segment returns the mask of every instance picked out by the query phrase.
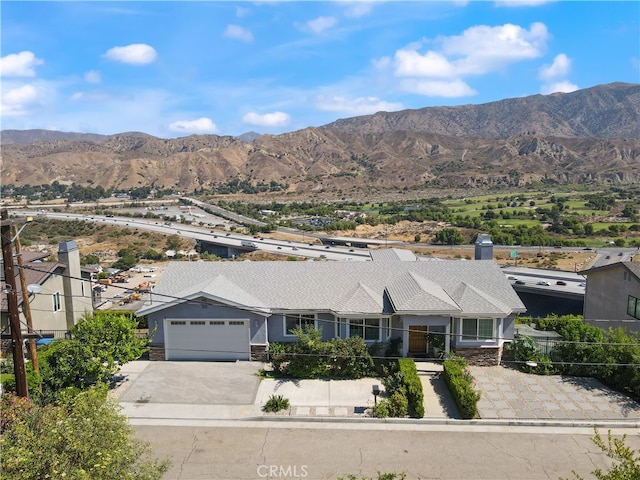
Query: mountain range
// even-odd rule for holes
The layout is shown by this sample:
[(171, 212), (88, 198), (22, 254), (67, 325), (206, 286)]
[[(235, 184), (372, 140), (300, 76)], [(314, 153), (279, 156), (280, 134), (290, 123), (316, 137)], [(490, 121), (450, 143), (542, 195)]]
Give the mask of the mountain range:
[(209, 189), (234, 181), (283, 185), (291, 195), (337, 194), (424, 189), (515, 187), (540, 183), (623, 183), (640, 182), (640, 84), (612, 83), (572, 92), (514, 98), (484, 104), (424, 108), (341, 119), (320, 127), (312, 127), (279, 135), (260, 135), (254, 131), (240, 136), (195, 135), (171, 139), (162, 139), (138, 132), (109, 135), (58, 132), (43, 130), (1, 131), (2, 184), (35, 185), (52, 182), (100, 185), (122, 189), (144, 186), (152, 186), (189, 192)]

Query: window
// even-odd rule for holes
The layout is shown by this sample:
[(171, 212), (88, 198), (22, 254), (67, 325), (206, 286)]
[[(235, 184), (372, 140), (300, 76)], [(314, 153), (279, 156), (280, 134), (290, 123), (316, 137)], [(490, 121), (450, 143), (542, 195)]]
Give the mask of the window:
[(190, 321), (190, 325), (204, 325), (207, 323), (204, 321)]
[(628, 296), (628, 301), (627, 314), (637, 319), (640, 319), (640, 299), (637, 298), (632, 296)]
[(180, 321), (174, 320), (176, 321), (171, 321), (170, 324), (173, 325), (186, 325), (186, 321)]
[(244, 326), (245, 324), (245, 322), (243, 321), (229, 321), (229, 325), (232, 326)]
[(209, 324), (212, 325), (225, 325), (225, 322), (223, 321), (210, 321)]
[(348, 336), (351, 337), (358, 336), (362, 338), (366, 341), (379, 341), (381, 333), (381, 319), (377, 318), (353, 318), (344, 321), (348, 322)]
[(285, 316), (285, 336), (294, 336), (293, 332), (296, 327), (303, 328), (306, 326), (311, 326), (315, 328), (315, 314), (289, 314)]
[(56, 293), (52, 295), (53, 303), (53, 312), (57, 312), (61, 310), (61, 299), (60, 294), (61, 293), (57, 292)]
[(475, 341), (492, 340), (494, 336), (494, 319), (486, 318), (474, 319), (476, 318), (466, 318), (462, 320), (462, 341)]

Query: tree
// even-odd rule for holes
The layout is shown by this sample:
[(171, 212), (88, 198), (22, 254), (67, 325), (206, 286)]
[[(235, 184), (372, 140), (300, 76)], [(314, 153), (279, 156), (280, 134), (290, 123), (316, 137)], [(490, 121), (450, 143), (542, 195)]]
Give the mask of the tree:
[[(596, 427), (593, 442), (610, 458), (614, 460), (614, 463), (608, 472), (605, 472), (599, 468), (591, 472), (598, 480), (636, 480), (640, 478), (640, 450), (636, 452), (625, 444), (626, 434), (620, 439), (612, 438), (610, 430), (608, 433), (607, 442), (603, 441)], [(573, 471), (574, 477), (578, 480), (583, 480), (585, 479)]]
[(101, 315), (85, 315), (71, 330), (72, 339), (60, 339), (43, 348), (39, 356), (42, 381), (42, 399), (44, 403), (56, 401), (65, 392), (77, 393), (101, 382), (108, 382), (119, 369), (121, 365), (138, 358), (148, 349), (148, 339), (137, 338), (135, 332), (137, 320), (125, 315), (108, 313)]
[(160, 479), (169, 466), (169, 461), (158, 461), (152, 457), (149, 445), (135, 439), (132, 428), (124, 415), (120, 414), (114, 401), (106, 399), (106, 387), (91, 389), (76, 396), (63, 399), (59, 405), (49, 405), (41, 406), (27, 399), (5, 393), (0, 402), (0, 459), (3, 480), (37, 480), (47, 478), (67, 478), (85, 480), (109, 480), (132, 479), (149, 480)]
[(172, 250), (180, 250), (182, 243), (181, 237), (176, 234), (174, 234), (167, 237), (167, 241), (166, 243), (167, 249)]
[(464, 243), (464, 239), (458, 230), (451, 228), (443, 228), (436, 233), (435, 240), (440, 243), (450, 245), (459, 245)]

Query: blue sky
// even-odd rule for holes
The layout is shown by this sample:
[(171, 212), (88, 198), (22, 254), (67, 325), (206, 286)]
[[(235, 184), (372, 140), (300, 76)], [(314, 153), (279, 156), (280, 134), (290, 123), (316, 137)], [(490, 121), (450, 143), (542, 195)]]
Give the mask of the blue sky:
[(383, 1), (141, 2), (57, 2), (1, 1), (1, 129), (47, 129), (108, 134), (139, 130), (163, 138), (200, 134), (238, 135), (248, 131), (276, 134), (329, 123), (337, 119), (387, 111), (447, 105), (479, 104), (514, 97), (572, 91), (615, 81), (638, 83), (640, 79), (640, 1), (594, 2), (518, 0), (510, 1)]

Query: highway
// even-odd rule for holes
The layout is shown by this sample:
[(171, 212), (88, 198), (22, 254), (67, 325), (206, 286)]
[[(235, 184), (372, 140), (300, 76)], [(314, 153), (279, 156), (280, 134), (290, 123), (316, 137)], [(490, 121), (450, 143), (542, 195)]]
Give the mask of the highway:
[[(366, 261), (371, 260), (369, 251), (365, 249), (336, 246), (327, 246), (319, 244), (280, 240), (259, 236), (251, 236), (180, 223), (168, 222), (157, 219), (135, 218), (89, 214), (79, 214), (52, 212), (47, 212), (37, 216), (60, 220), (77, 220), (98, 223), (103, 223), (121, 227), (150, 231), (168, 235), (176, 234), (182, 237), (227, 247), (240, 251), (248, 251), (259, 250), (280, 255), (303, 257), (313, 259), (341, 260), (346, 261)], [(11, 215), (22, 216), (35, 216), (33, 211), (15, 211)], [(255, 248), (247, 247), (247, 242), (254, 244)]]

